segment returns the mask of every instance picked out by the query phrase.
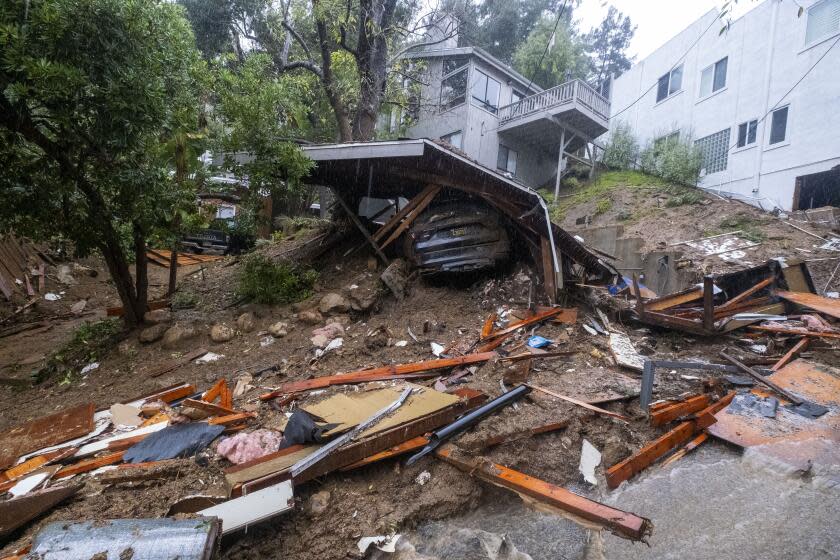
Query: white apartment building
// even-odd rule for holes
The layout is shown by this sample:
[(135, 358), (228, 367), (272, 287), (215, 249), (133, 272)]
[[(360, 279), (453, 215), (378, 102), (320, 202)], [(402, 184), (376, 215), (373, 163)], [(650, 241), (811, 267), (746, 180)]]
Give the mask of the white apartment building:
[(775, 207), (788, 210), (840, 204), (840, 43), (840, 0), (765, 0), (721, 32), (724, 25), (717, 11), (710, 11), (617, 79), (612, 87), (610, 129), (620, 122), (629, 124), (642, 145), (674, 135), (688, 135), (705, 153), (699, 186), (732, 195), (770, 211)]

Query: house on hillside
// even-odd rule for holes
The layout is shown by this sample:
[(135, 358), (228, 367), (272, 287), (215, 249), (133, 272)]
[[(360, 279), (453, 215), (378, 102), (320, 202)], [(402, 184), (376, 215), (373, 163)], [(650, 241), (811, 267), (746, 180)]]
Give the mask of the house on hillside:
[(717, 11), (710, 11), (614, 81), (611, 98), (611, 124), (628, 123), (642, 145), (687, 134), (703, 151), (704, 159), (700, 186), (731, 195), (765, 209), (797, 210), (840, 204), (840, 21), (840, 0), (765, 0), (724, 30)]
[[(410, 117), (408, 130), (401, 134), (413, 138), (441, 139), (486, 167), (497, 170), (529, 187), (554, 189), (565, 172), (570, 158), (580, 159), (572, 155), (608, 129), (609, 101), (582, 80), (572, 80), (544, 91), (509, 66), (477, 47), (456, 47), (457, 38), (451, 37), (431, 47), (409, 52), (403, 57), (423, 64), (423, 75), (419, 92), (413, 99), (407, 112)], [(395, 112), (383, 127), (393, 133), (399, 128), (402, 116)]]

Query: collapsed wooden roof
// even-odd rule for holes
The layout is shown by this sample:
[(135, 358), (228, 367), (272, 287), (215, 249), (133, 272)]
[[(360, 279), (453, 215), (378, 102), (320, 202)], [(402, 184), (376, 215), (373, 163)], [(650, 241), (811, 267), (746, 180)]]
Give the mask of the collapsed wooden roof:
[[(431, 184), (483, 199), (510, 218), (541, 258), (537, 262), (543, 269), (547, 292), (562, 287), (564, 280), (579, 279), (588, 276), (607, 278), (614, 273), (604, 262), (563, 229), (551, 222), (547, 204), (538, 192), (476, 162), (462, 153), (427, 139), (303, 146), (303, 151), (317, 163), (307, 181), (332, 188), (342, 195), (355, 198), (366, 196), (386, 198), (400, 196), (411, 199)], [(542, 255), (544, 247), (550, 252)], [(554, 274), (545, 274), (550, 269)]]

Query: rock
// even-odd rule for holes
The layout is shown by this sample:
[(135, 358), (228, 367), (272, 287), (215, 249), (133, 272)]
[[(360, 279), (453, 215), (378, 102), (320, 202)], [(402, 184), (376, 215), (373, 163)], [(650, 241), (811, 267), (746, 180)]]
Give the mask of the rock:
[(213, 342), (220, 343), (230, 341), (234, 336), (234, 330), (225, 324), (217, 323), (212, 326), (210, 330), (210, 337)]
[[(164, 349), (172, 349), (176, 348), (184, 341), (195, 337), (197, 333), (193, 327), (179, 324), (175, 324), (168, 328), (166, 330), (163, 336), (162, 345)], [(166, 325), (160, 324), (165, 327)]]
[(144, 316), (144, 321), (153, 324), (166, 323), (171, 321), (171, 312), (167, 309), (157, 309), (146, 312)]
[(87, 304), (87, 300), (82, 299), (75, 303), (71, 306), (70, 311), (75, 314), (81, 314), (84, 310)]
[(404, 259), (396, 259), (386, 268), (380, 276), (381, 281), (387, 286), (398, 300), (402, 300), (406, 296), (409, 272), (409, 264)]
[(345, 326), (349, 325), (352, 321), (349, 315), (337, 315), (326, 320), (326, 324), (336, 323)]
[(370, 311), (375, 307), (379, 300), (381, 293), (379, 289), (364, 288), (360, 288), (356, 290), (353, 290), (348, 298), (353, 311), (361, 312), (365, 313)]
[(145, 343), (152, 343), (162, 338), (167, 330), (167, 325), (163, 324), (156, 324), (142, 330), (139, 335), (140, 342)]
[(296, 313), (312, 309), (317, 306), (318, 302), (316, 301), (315, 297), (311, 297), (307, 299), (299, 302), (292, 303), (292, 311)]
[(245, 312), (238, 317), (236, 321), (238, 327), (240, 331), (245, 332), (250, 332), (254, 330), (255, 326), (255, 318), (253, 312)]
[(282, 321), (278, 321), (268, 327), (268, 331), (272, 336), (277, 338), (286, 336), (290, 328), (288, 323)]
[(62, 264), (57, 267), (57, 278), (60, 283), (68, 285), (75, 285), (77, 282), (71, 273), (71, 267), (66, 264)]
[(319, 311), (315, 310), (307, 310), (301, 311), (298, 315), (298, 319), (302, 322), (308, 324), (318, 324), (323, 321), (323, 317)]
[(319, 304), (319, 311), (323, 314), (334, 314), (345, 313), (350, 310), (350, 304), (345, 297), (337, 293), (327, 293), (321, 300)]
[(311, 515), (316, 516), (324, 512), (328, 507), (331, 495), (329, 491), (324, 490), (316, 493), (311, 496), (309, 502), (309, 511)]

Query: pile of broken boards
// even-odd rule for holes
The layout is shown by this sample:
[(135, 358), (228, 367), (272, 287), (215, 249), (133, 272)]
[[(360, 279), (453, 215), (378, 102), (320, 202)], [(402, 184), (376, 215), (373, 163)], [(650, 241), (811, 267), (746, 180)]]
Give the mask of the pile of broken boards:
[[(162, 542), (178, 543), (180, 558), (210, 558), (220, 537), (295, 508), (295, 488), (327, 473), (350, 470), (412, 452), (411, 463), (426, 455), (441, 460), (471, 475), (603, 527), (625, 538), (642, 541), (652, 529), (648, 519), (604, 505), (462, 450), (447, 441), (535, 389), (575, 405), (615, 417), (625, 418), (585, 402), (521, 382), (494, 399), (476, 390), (458, 386), (458, 379), (470, 374), (469, 366), (495, 361), (523, 363), (570, 354), (575, 351), (553, 352), (535, 348), (527, 332), (543, 322), (575, 323), (577, 310), (553, 307), (487, 317), (479, 341), (468, 348), (446, 348), (440, 358), (289, 382), (260, 396), (262, 413), (238, 411), (235, 400), (252, 388), (253, 376), (240, 377), (232, 389), (223, 378), (203, 392), (185, 383), (95, 412), (93, 404), (79, 406), (23, 424), (0, 434), (0, 462), (3, 491), (12, 496), (0, 503), (0, 537), (4, 538), (81, 490), (85, 477), (96, 477), (99, 483), (106, 485), (174, 476), (172, 466), (180, 458), (214, 453), (231, 463), (224, 471), (227, 495), (178, 501), (168, 518), (48, 523), (35, 535), (27, 552), (32, 558), (86, 558), (105, 550), (118, 558), (129, 541), (135, 558), (156, 558)], [(418, 384), (426, 378), (434, 387)]]
[[(669, 455), (666, 464), (676, 461), (712, 436), (735, 445), (787, 469), (823, 478), (832, 486), (840, 481), (836, 470), (840, 460), (840, 371), (799, 357), (807, 350), (834, 354), (840, 334), (840, 300), (817, 295), (805, 264), (785, 265), (773, 260), (762, 266), (724, 275), (705, 278), (704, 284), (676, 294), (647, 299), (637, 279), (633, 278), (633, 293), (642, 293), (635, 306), (636, 318), (645, 323), (701, 335), (719, 335), (745, 327), (747, 331), (730, 334), (734, 346), (740, 344), (745, 354), (752, 352), (762, 357), (736, 358), (728, 348), (714, 358), (725, 363), (644, 359), (640, 404), (655, 427), (672, 425), (671, 429), (628, 458), (606, 470), (608, 485), (614, 488), (648, 466)], [(688, 395), (681, 399), (652, 402), (655, 369), (719, 372), (723, 377), (704, 380), (705, 393)]]

